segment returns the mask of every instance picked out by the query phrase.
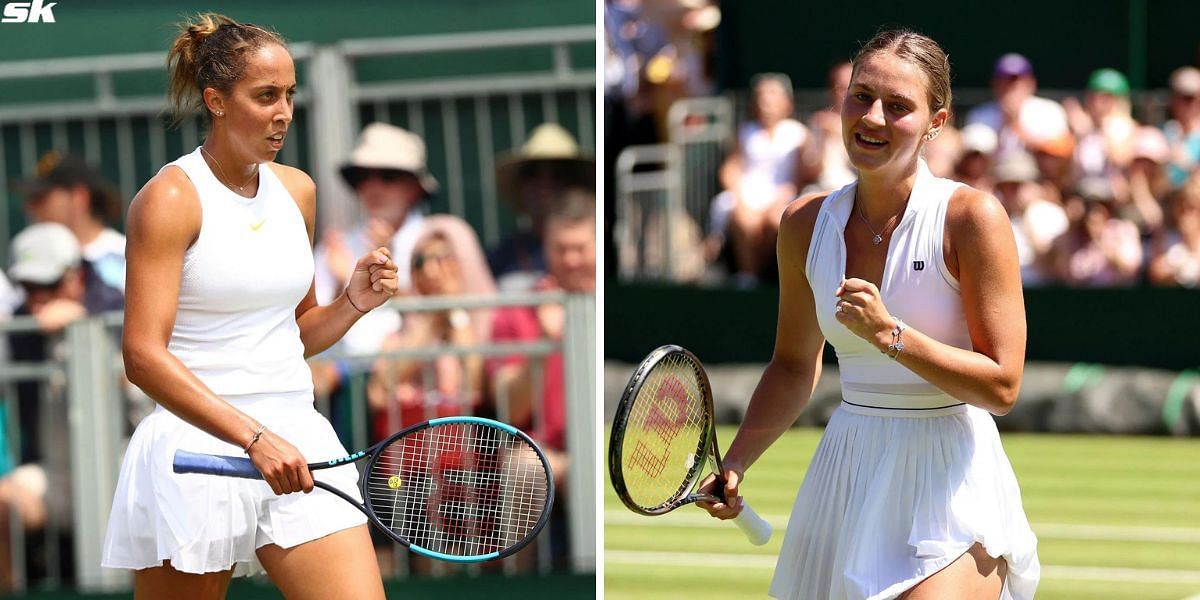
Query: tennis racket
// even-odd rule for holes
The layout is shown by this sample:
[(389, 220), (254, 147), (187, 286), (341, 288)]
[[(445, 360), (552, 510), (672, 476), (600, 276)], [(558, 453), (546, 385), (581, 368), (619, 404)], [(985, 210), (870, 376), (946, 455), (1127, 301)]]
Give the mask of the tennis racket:
[[(482, 562), (511, 555), (530, 543), (548, 521), (554, 497), (554, 479), (543, 451), (523, 431), (493, 420), (466, 416), (435, 419), (407, 428), (368, 449), (325, 462), (308, 464), (313, 471), (366, 459), (365, 475), (358, 480), (365, 503), (360, 503), (343, 491), (319, 480), (313, 483), (358, 507), (385, 535), (416, 553), (436, 559), (460, 563)], [(174, 471), (254, 479), (263, 479), (248, 458), (193, 453), (179, 450), (174, 457)]]
[[(651, 352), (637, 368), (624, 391), (614, 417), (609, 450), (609, 470), (614, 488), (623, 503), (634, 512), (651, 516), (664, 514), (684, 505), (699, 501), (724, 502), (724, 470), (716, 441), (712, 393), (706, 373), (696, 356), (679, 346), (665, 345)], [(743, 509), (735, 521), (752, 544), (763, 545), (771, 538), (772, 527), (743, 502)], [(717, 476), (716, 495), (696, 492), (697, 485), (707, 473), (706, 466)]]

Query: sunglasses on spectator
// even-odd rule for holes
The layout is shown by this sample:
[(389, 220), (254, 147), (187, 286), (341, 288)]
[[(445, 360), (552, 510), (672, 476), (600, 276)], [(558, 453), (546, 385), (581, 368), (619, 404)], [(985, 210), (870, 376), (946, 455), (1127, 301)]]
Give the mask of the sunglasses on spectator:
[(414, 175), (405, 171), (393, 169), (361, 168), (356, 168), (349, 172), (346, 177), (348, 181), (352, 186), (356, 187), (372, 179), (378, 179), (384, 183), (394, 183), (407, 178), (414, 178)]
[(436, 262), (440, 264), (454, 259), (453, 255), (447, 252), (426, 252), (424, 253), (417, 253), (413, 255), (412, 262), (412, 267), (417, 270), (422, 269), (427, 263)]
[(62, 284), (65, 277), (65, 273), (64, 276), (53, 282), (49, 283), (19, 282), (27, 294), (32, 295), (41, 293), (54, 292), (58, 290)]

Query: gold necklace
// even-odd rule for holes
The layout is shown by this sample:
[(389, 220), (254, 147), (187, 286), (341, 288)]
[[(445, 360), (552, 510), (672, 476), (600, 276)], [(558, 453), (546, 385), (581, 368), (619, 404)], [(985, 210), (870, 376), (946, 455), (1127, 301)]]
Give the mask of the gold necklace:
[(217, 168), (220, 172), (221, 176), (218, 180), (228, 187), (236, 190), (239, 194), (244, 195), (245, 191), (244, 189), (258, 173), (258, 166), (256, 165), (254, 171), (246, 181), (240, 186), (235, 185), (222, 180), (223, 179), (228, 179), (217, 159), (202, 145), (200, 148), (202, 153), (207, 155), (210, 160)]

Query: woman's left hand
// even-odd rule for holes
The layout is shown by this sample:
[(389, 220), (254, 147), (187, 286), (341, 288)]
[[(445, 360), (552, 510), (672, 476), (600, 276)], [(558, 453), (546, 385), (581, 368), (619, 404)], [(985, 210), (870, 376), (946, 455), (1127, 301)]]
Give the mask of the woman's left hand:
[(835, 294), (838, 298), (835, 313), (836, 319), (856, 335), (870, 342), (878, 348), (885, 349), (891, 342), (891, 332), (897, 324), (884, 305), (879, 290), (873, 283), (857, 278), (850, 278), (842, 281)]
[(398, 267), (391, 259), (389, 248), (381, 246), (359, 259), (345, 291), (348, 298), (356, 308), (362, 311), (368, 311), (381, 305), (395, 295), (398, 287)]

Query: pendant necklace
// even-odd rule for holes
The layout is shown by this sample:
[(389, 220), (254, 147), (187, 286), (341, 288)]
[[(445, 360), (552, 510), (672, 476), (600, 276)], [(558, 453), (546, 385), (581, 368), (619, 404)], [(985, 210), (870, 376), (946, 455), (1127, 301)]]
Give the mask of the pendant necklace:
[(883, 241), (883, 237), (887, 232), (887, 225), (885, 225), (881, 232), (875, 232), (870, 223), (863, 212), (861, 205), (859, 204), (857, 213), (869, 229), (873, 236), (871, 241), (873, 245), (879, 246)]
[(207, 155), (208, 157), (217, 168), (221, 175), (218, 179), (228, 187), (237, 191), (241, 195), (245, 195), (245, 188), (258, 173), (258, 168), (257, 164), (254, 171), (246, 181), (240, 186), (235, 185), (221, 180), (229, 178), (225, 174), (222, 167), (212, 154), (202, 145), (200, 148), (202, 153)]

